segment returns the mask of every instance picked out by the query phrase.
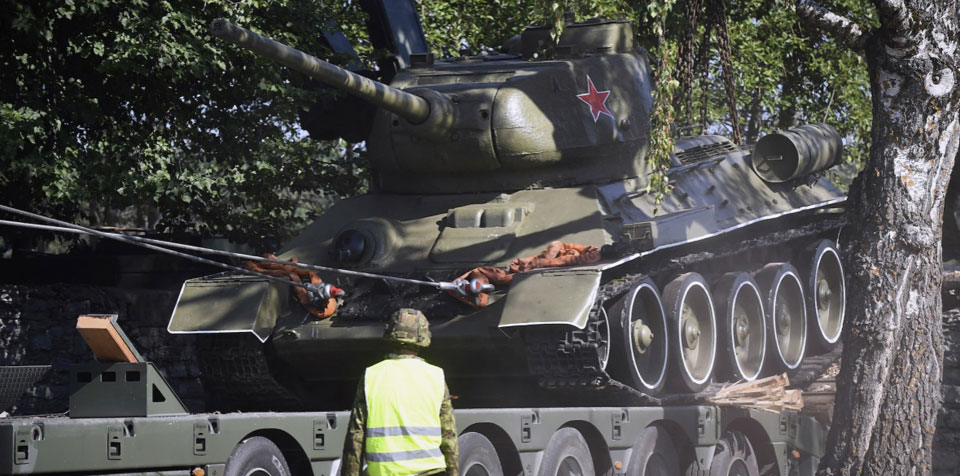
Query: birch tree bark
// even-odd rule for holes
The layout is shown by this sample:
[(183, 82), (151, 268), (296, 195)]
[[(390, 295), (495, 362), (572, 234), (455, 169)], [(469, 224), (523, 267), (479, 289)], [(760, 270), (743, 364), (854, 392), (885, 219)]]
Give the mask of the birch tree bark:
[(867, 60), (871, 85), (873, 116), (872, 141), (868, 163), (853, 183), (847, 203), (849, 222), (841, 237), (847, 239), (848, 309), (840, 374), (835, 413), (819, 475), (890, 475), (929, 474), (931, 470), (931, 447), (939, 403), (943, 338), (941, 326), (941, 235), (944, 198), (960, 140), (957, 34), (958, 5), (956, 0), (873, 0), (882, 26), (869, 33), (847, 18), (827, 10), (811, 0), (797, 0), (796, 8), (801, 18), (862, 53)]

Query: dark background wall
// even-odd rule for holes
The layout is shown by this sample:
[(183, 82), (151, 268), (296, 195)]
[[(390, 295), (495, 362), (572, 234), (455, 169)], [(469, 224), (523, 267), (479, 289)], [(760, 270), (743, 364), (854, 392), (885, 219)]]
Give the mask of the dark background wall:
[(84, 314), (118, 314), (120, 324), (146, 359), (155, 363), (191, 411), (203, 411), (203, 389), (193, 336), (167, 334), (166, 326), (179, 292), (171, 290), (138, 290), (78, 285), (0, 285), (0, 365), (53, 365), (52, 371), (17, 402), (11, 413), (15, 415), (63, 413), (68, 408), (68, 370), (73, 363), (91, 360), (92, 353), (75, 329), (77, 316)]

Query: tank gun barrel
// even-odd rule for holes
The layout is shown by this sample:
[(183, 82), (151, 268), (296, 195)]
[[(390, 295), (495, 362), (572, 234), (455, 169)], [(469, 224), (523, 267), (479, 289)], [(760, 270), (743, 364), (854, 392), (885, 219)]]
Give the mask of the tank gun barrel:
[(234, 24), (220, 17), (212, 22), (210, 28), (213, 35), (247, 49), (261, 56), (271, 59), (299, 72), (303, 73), (329, 86), (364, 99), (400, 116), (414, 124), (424, 123), (431, 114), (430, 102), (422, 97), (397, 89), (354, 73)]

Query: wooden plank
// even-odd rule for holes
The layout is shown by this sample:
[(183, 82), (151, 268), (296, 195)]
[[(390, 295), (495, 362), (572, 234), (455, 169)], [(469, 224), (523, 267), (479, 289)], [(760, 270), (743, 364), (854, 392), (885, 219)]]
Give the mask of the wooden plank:
[(96, 359), (102, 362), (138, 362), (133, 352), (126, 344), (114, 326), (109, 316), (80, 315), (78, 319), (76, 328), (94, 353)]

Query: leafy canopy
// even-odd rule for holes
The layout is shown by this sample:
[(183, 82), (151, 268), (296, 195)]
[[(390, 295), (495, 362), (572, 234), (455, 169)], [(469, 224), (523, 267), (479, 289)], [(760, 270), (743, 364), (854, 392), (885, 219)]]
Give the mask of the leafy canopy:
[(319, 192), (336, 195), (353, 193), (359, 185), (354, 164), (344, 160), (339, 143), (324, 143), (304, 138), (297, 124), (297, 111), (311, 103), (315, 94), (298, 87), (301, 79), (266, 61), (209, 37), (207, 24), (222, 15), (307, 51), (324, 52), (318, 28), (337, 13), (317, 2), (244, 0), (238, 2), (113, 0), (3, 2), (0, 86), (0, 201), (41, 212), (106, 225), (97, 210), (135, 209), (160, 212), (159, 230), (188, 230), (268, 246), (305, 223)]
[[(322, 40), (321, 28), (334, 19), (364, 57), (373, 56), (356, 1), (267, 0), (151, 2), (143, 0), (39, 0), (32, 2), (0, 1), (1, 42), (0, 55), (0, 202), (91, 224), (132, 224), (129, 213), (119, 220), (103, 211), (133, 210), (144, 216), (138, 226), (154, 226), (161, 231), (190, 231), (208, 235), (222, 235), (269, 250), (304, 226), (331, 198), (363, 191), (362, 162), (345, 143), (313, 141), (298, 127), (298, 110), (309, 107), (322, 92), (304, 89), (304, 77), (209, 36), (207, 24), (221, 16), (303, 50), (337, 62)], [(755, 124), (752, 138), (780, 127), (825, 121), (837, 127), (847, 142), (849, 160), (855, 163), (865, 159), (870, 129), (869, 87), (862, 59), (798, 24), (790, 3), (773, 0), (737, 0), (727, 8), (740, 127)], [(686, 23), (683, 1), (656, 0), (640, 4), (625, 1), (421, 0), (417, 4), (428, 40), (437, 57), (496, 50), (526, 25), (540, 23), (562, 24), (565, 11), (580, 19), (600, 16), (633, 19), (640, 41), (663, 71), (674, 70)], [(670, 151), (669, 126), (695, 125), (694, 131), (729, 133), (729, 114), (715, 38), (701, 58), (689, 99), (677, 97), (676, 77), (662, 72), (655, 150)], [(863, 24), (873, 22), (871, 10), (853, 0), (833, 1)], [(705, 39), (706, 13), (702, 13), (696, 37)]]

